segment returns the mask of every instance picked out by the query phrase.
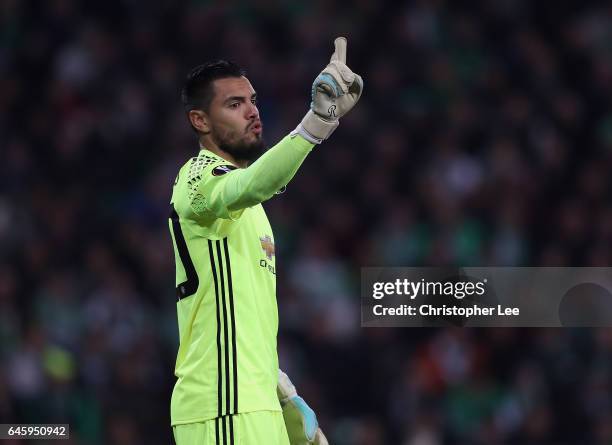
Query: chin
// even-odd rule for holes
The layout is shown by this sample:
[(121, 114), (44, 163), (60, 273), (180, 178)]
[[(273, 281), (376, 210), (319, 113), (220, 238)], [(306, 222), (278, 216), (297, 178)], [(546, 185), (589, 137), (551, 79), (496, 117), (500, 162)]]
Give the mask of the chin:
[(242, 139), (239, 143), (229, 144), (220, 144), (219, 148), (233, 156), (235, 160), (241, 162), (245, 161), (249, 163), (254, 161), (262, 155), (266, 150), (264, 142), (260, 134), (259, 136), (253, 139), (252, 138)]

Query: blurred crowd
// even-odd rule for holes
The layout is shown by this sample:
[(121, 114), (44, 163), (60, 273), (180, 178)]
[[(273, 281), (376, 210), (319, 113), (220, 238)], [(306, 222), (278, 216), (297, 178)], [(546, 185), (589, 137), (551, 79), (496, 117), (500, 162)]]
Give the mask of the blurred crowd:
[(179, 167), (199, 150), (180, 105), (179, 91), (188, 69), (209, 59), (229, 58), (244, 66), (258, 94), (266, 141), (271, 145), (294, 128), (308, 108), (310, 84), (327, 62), (335, 35), (348, 36), (348, 65), (366, 81), (363, 99), (329, 140), (314, 150), (285, 192), (265, 204), (276, 237), (280, 319), (279, 352), (281, 364), (317, 413), (332, 445), (553, 444), (612, 444), (612, 331), (605, 329), (367, 329), (359, 327), (359, 279), (362, 266), (610, 266), (612, 250), (612, 212), (608, 172), (612, 170), (612, 8), (608, 2), (568, 2), (415, 0), (410, 2), (342, 1), (152, 1), (0, 0), (0, 422), (70, 423), (73, 445), (170, 444), (169, 407), (177, 342), (173, 256), (167, 223), (171, 186)]

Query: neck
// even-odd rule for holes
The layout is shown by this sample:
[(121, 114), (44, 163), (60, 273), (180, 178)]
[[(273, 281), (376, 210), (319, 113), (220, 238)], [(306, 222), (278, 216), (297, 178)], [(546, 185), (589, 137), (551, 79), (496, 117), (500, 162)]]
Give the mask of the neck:
[(199, 145), (201, 149), (205, 149), (209, 151), (226, 160), (235, 166), (242, 168), (246, 168), (248, 165), (248, 161), (239, 161), (235, 159), (232, 155), (221, 149), (218, 146), (211, 138), (207, 137), (203, 137), (199, 139)]

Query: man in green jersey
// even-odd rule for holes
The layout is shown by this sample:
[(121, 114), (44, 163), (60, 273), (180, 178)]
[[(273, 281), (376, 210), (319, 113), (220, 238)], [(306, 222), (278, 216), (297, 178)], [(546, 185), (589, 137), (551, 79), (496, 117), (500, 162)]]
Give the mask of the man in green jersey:
[(346, 38), (337, 38), (331, 61), (313, 83), (311, 108), (296, 129), (267, 151), (262, 140), (263, 129), (256, 103), (256, 92), (238, 65), (220, 61), (199, 66), (191, 71), (181, 94), (190, 124), (198, 135), (200, 151), (181, 168), (173, 187), (169, 225), (175, 253), (177, 306), (180, 341), (175, 370), (176, 380), (171, 402), (171, 421), (177, 445), (210, 444), (277, 445), (327, 443), (317, 424), (315, 414), (297, 394), (289, 378), (278, 369), (277, 342), (278, 316), (276, 298), (274, 236), (261, 203), (272, 197), (288, 183), (313, 147), (329, 137), (338, 125), (338, 120), (354, 106), (362, 92), (363, 80), (346, 66)]

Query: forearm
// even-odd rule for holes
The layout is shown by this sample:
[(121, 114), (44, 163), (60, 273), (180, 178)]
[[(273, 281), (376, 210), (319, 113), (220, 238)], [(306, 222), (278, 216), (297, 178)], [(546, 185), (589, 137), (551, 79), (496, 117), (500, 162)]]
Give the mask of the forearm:
[(287, 136), (264, 154), (248, 168), (235, 171), (225, 177), (222, 186), (214, 189), (220, 196), (211, 196), (210, 203), (217, 202), (231, 211), (238, 210), (253, 206), (270, 198), (291, 180), (314, 145), (297, 135), (293, 137)]
[(363, 79), (346, 67), (346, 38), (341, 37), (334, 40), (335, 50), (328, 65), (314, 81), (311, 91), (311, 107), (296, 129), (277, 144), (246, 169), (234, 170), (227, 174), (224, 169), (221, 173), (208, 170), (213, 174), (201, 180), (195, 191), (191, 191), (192, 198), (190, 207), (195, 217), (205, 219), (218, 218), (237, 219), (243, 210), (269, 199), (290, 181), (314, 145), (323, 142), (337, 128), (339, 119), (351, 110), (361, 96), (363, 88)]

